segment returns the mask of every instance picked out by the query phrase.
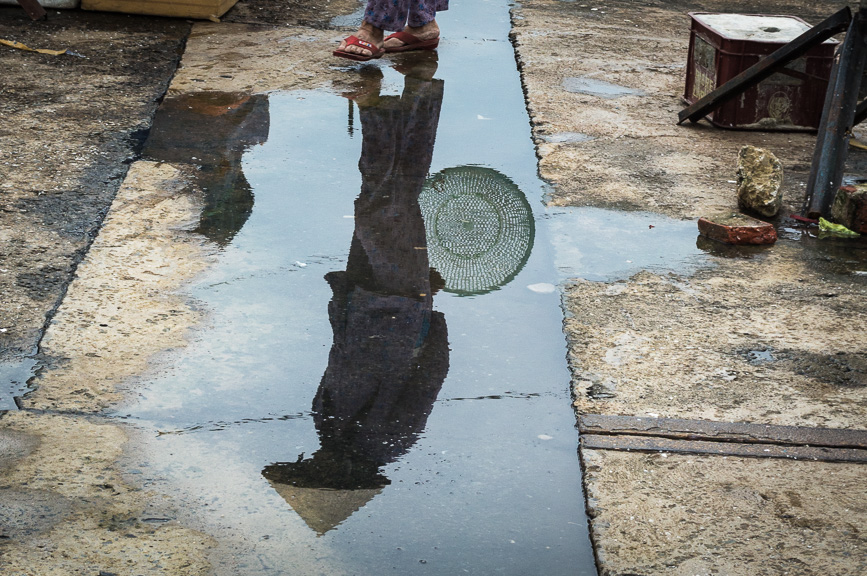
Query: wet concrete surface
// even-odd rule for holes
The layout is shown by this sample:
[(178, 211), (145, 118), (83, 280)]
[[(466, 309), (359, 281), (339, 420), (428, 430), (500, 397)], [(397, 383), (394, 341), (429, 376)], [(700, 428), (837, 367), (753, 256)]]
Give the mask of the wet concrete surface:
[[(351, 86), (340, 94), (318, 91), (273, 92), (260, 97), (261, 122), (230, 121), (245, 105), (224, 107), (218, 120), (208, 122), (199, 144), (186, 126), (201, 125), (209, 102), (234, 100), (214, 93), (168, 96), (143, 153), (154, 161), (188, 161), (198, 166), (196, 181), (218, 197), (228, 181), (236, 196), (214, 210), (226, 215), (222, 229), (203, 232), (222, 246), (215, 265), (190, 288), (190, 297), (209, 314), (208, 324), (192, 333), (190, 346), (164, 356), (136, 387), (136, 399), (116, 412), (140, 430), (132, 461), (195, 513), (181, 519), (217, 536), (221, 544), (213, 558), (218, 573), (281, 573), (292, 565), (297, 573), (374, 573), (385, 568), (400, 572), (593, 573), (581, 495), (573, 416), (569, 410), (560, 316), (547, 226), (561, 217), (545, 212), (512, 51), (505, 39), (509, 19), (504, 5), (491, 4), (472, 18), (500, 28), (468, 31), (435, 54), (414, 55), (383, 66), (352, 67)], [(500, 71), (498, 90), (469, 97), (482, 69)], [(474, 58), (448, 58), (468, 43), (484, 46)], [(217, 165), (226, 169), (219, 189), (209, 175)], [(229, 219), (238, 204), (251, 207), (247, 218)], [(517, 325), (525, 336), (519, 342), (506, 335)], [(161, 142), (191, 142), (175, 148)]]
[(0, 410), (5, 410), (16, 409), (15, 398), (22, 396), (29, 391), (28, 385), (28, 381), (34, 376), (37, 365), (37, 361), (33, 358), (25, 357), (20, 360), (0, 363), (0, 382), (3, 386), (3, 390), (0, 393)]

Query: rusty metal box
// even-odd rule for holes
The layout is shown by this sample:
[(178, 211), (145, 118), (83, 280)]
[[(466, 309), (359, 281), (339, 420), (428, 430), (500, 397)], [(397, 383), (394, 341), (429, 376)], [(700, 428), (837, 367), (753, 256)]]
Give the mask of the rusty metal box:
[[(711, 13), (690, 13), (691, 25), (684, 100), (691, 104), (728, 81), (811, 28), (809, 24), (797, 17), (787, 16)], [(710, 123), (723, 128), (766, 130), (815, 130), (819, 126), (826, 91), (838, 42), (829, 40), (814, 47), (804, 56), (792, 62), (784, 69), (722, 105), (708, 116)]]

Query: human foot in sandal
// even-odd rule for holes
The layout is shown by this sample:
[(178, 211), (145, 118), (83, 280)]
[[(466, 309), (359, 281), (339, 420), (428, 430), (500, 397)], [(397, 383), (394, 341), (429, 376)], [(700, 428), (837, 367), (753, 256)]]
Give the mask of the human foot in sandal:
[(333, 51), (333, 55), (357, 61), (367, 61), (373, 59), (380, 58), (385, 52), (383, 45), (383, 38), (384, 34), (382, 30), (371, 25), (363, 21), (361, 26), (356, 34), (349, 37), (342, 41), (337, 49)]
[(395, 33), (385, 38), (384, 45), (385, 52), (389, 53), (416, 50), (433, 50), (438, 46), (440, 34), (440, 30), (435, 20), (420, 27), (416, 27), (406, 26), (403, 31)]

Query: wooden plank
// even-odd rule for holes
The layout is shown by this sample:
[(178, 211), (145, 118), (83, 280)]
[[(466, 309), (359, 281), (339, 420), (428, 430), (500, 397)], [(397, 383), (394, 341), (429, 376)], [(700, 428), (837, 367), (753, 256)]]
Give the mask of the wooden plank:
[(820, 44), (834, 35), (846, 30), (852, 19), (851, 10), (846, 7), (758, 62), (683, 110), (679, 114), (678, 125), (687, 120), (695, 122), (725, 103), (773, 74), (790, 62), (805, 54), (812, 47)]
[(867, 430), (853, 430), (826, 428), (769, 425), (749, 423), (735, 423), (701, 420), (601, 415), (580, 415), (579, 420), (579, 430), (581, 434), (612, 435), (620, 434), (663, 437), (667, 438), (733, 442), (742, 443), (761, 443), (823, 447), (867, 449)]
[(85, 10), (116, 12), (147, 15), (188, 18), (205, 19), (219, 18), (235, 5), (236, 0), (102, 0), (82, 0), (81, 8)]
[(39, 20), (47, 17), (47, 13), (37, 0), (17, 0), (18, 3), (33, 20)]
[(756, 458), (775, 458), (813, 461), (859, 463), (867, 463), (867, 450), (844, 448), (835, 448), (804, 446), (784, 446), (773, 444), (754, 444), (684, 440), (654, 437), (636, 436), (581, 435), (581, 449), (675, 453), (700, 455), (704, 454)]

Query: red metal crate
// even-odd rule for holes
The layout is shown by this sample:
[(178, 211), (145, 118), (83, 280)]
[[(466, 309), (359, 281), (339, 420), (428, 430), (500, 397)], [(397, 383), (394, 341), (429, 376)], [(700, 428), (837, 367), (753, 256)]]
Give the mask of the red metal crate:
[[(728, 14), (716, 13), (690, 13), (691, 26), (684, 99), (690, 105), (812, 27), (800, 18), (789, 16)], [(828, 40), (770, 77), (719, 107), (707, 117), (712, 124), (724, 128), (764, 130), (815, 130), (819, 126), (827, 86), (838, 41)]]

